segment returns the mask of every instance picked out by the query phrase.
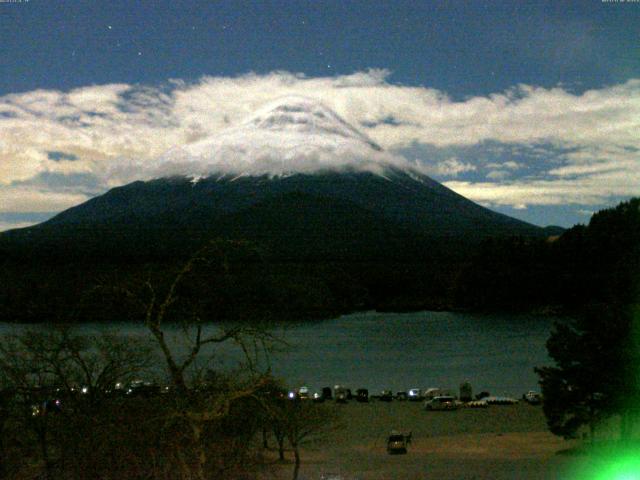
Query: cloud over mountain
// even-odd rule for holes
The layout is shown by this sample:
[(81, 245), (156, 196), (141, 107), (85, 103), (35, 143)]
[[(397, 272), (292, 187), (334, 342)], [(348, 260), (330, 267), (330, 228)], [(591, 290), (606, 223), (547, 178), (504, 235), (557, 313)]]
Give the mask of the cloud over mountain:
[[(263, 164), (275, 169), (283, 147), (294, 144), (295, 133), (273, 132), (273, 141), (251, 142), (252, 149), (239, 154), (237, 137), (265, 105), (286, 96), (304, 96), (325, 105), (364, 134), (334, 145), (318, 144), (307, 157), (292, 149), (285, 161), (300, 161), (311, 169), (328, 162), (337, 148), (344, 158), (361, 158), (364, 151), (382, 161), (421, 163), (427, 170), (457, 180), (446, 184), (472, 199), (500, 205), (565, 203), (590, 204), (601, 202), (613, 195), (621, 196), (639, 194), (640, 176), (640, 79), (577, 94), (562, 88), (545, 88), (523, 85), (493, 95), (456, 100), (435, 89), (392, 84), (386, 70), (372, 70), (345, 76), (312, 78), (285, 72), (235, 77), (204, 77), (193, 84), (177, 80), (158, 86), (115, 84), (87, 87), (69, 91), (37, 90), (0, 97), (0, 206), (1, 212), (59, 210), (118, 184), (127, 183), (140, 175), (175, 171), (176, 163), (202, 158), (207, 148), (229, 151), (242, 158), (261, 158)], [(447, 155), (440, 163), (420, 155), (403, 159), (393, 153), (412, 147), (418, 153), (423, 146), (444, 151), (455, 146), (476, 146), (481, 149), (492, 142), (534, 149), (542, 145), (555, 150), (552, 162), (545, 155), (528, 157), (528, 169), (512, 170), (514, 174), (480, 180), (462, 176), (481, 172), (481, 164)], [(59, 183), (44, 184), (30, 181), (43, 173), (67, 176), (73, 181), (61, 187)], [(389, 153), (363, 149), (365, 145), (378, 145)], [(43, 196), (51, 199), (53, 203), (42, 202)]]
[(175, 174), (201, 177), (215, 174), (280, 176), (295, 173), (308, 173), (349, 170), (364, 171), (382, 174), (385, 168), (390, 166), (403, 169), (416, 169), (417, 165), (411, 165), (404, 157), (387, 153), (372, 140), (321, 103), (308, 97), (288, 96), (274, 100), (237, 126), (230, 127), (215, 135), (183, 146), (174, 147), (160, 157), (159, 162), (144, 174), (159, 177)]

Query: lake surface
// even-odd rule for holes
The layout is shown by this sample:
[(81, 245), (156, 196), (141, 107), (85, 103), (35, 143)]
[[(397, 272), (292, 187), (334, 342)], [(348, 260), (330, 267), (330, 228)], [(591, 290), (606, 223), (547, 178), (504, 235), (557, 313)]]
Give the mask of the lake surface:
[(520, 395), (530, 389), (538, 389), (537, 376), (533, 371), (534, 367), (552, 363), (544, 347), (554, 321), (548, 318), (528, 316), (473, 315), (446, 312), (421, 312), (404, 314), (374, 313), (353, 314), (315, 324), (301, 326), (289, 331), (287, 337), (296, 348), (285, 357), (276, 357), (273, 371), (292, 381), (293, 385), (307, 384), (314, 388), (340, 383), (355, 388), (366, 387), (374, 393), (386, 388), (395, 390), (436, 387), (457, 389), (461, 382), (468, 380), (476, 391), (487, 390), (494, 394)]
[[(276, 330), (276, 334), (288, 343), (287, 351), (272, 354), (271, 363), (274, 374), (282, 378), (292, 387), (307, 385), (312, 391), (339, 384), (353, 388), (368, 388), (372, 394), (384, 389), (403, 390), (434, 387), (457, 389), (461, 382), (470, 381), (475, 392), (488, 389), (492, 394), (518, 396), (530, 389), (539, 390), (533, 367), (552, 364), (544, 347), (554, 320), (543, 316), (499, 315), (480, 315), (444, 312), (384, 313), (368, 312), (347, 315), (334, 319), (297, 325)], [(128, 323), (107, 326), (91, 324), (79, 327), (88, 333), (108, 330), (129, 336), (146, 337), (144, 326)], [(216, 350), (214, 364), (233, 368), (242, 358), (240, 350), (229, 345)], [(180, 348), (186, 347), (178, 328), (172, 328), (172, 342)], [(7, 331), (22, 327), (0, 325), (0, 331)]]

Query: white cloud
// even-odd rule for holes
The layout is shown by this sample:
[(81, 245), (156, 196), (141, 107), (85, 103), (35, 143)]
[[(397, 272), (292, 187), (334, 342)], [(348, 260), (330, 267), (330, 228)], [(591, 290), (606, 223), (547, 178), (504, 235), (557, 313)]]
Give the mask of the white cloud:
[(526, 178), (507, 182), (467, 182), (455, 181), (445, 182), (446, 186), (462, 195), (487, 205), (494, 205), (513, 206), (521, 204), (526, 205), (563, 205), (567, 204), (584, 205), (595, 205), (607, 203), (608, 199), (638, 195), (640, 183), (640, 168), (633, 171), (619, 170), (599, 173), (595, 175), (547, 180), (530, 179)]
[(517, 170), (523, 168), (524, 168), (524, 164), (513, 161), (505, 161), (507, 162), (497, 163), (492, 162), (485, 165), (486, 168), (499, 169)]
[(508, 172), (504, 170), (493, 170), (486, 174), (486, 178), (493, 180), (501, 180), (506, 178), (509, 176), (509, 172)]
[(16, 221), (18, 222), (4, 221), (0, 220), (0, 232), (6, 231), (6, 230), (22, 228), (27, 227), (33, 225), (38, 222), (32, 221)]
[(62, 210), (78, 204), (87, 200), (88, 198), (86, 194), (67, 192), (63, 191), (59, 192), (37, 186), (9, 186), (0, 188), (0, 213), (15, 212), (50, 212)]
[[(120, 84), (84, 87), (67, 92), (39, 90), (0, 97), (0, 211), (21, 211), (56, 210), (84, 200), (84, 195), (24, 186), (17, 190), (15, 184), (47, 171), (69, 175), (81, 172), (98, 176), (105, 188), (135, 179), (136, 172), (162, 167), (158, 160), (172, 147), (189, 144), (215, 135), (240, 122), (270, 100), (288, 95), (303, 95), (322, 101), (354, 126), (371, 125), (361, 129), (383, 148), (397, 149), (414, 144), (428, 144), (435, 147), (468, 146), (490, 142), (517, 145), (545, 145), (538, 160), (544, 163), (545, 151), (554, 148), (568, 149), (561, 165), (545, 166), (549, 173), (544, 180), (520, 178), (506, 184), (454, 182), (448, 184), (476, 201), (505, 205), (599, 202), (611, 195), (636, 195), (640, 193), (639, 162), (640, 136), (640, 80), (630, 80), (622, 84), (591, 90), (577, 95), (562, 89), (520, 85), (501, 93), (455, 101), (436, 89), (391, 84), (386, 70), (373, 70), (346, 76), (310, 78), (285, 72), (235, 77), (204, 77), (193, 84), (177, 80), (158, 88)], [(453, 158), (437, 166), (444, 175), (453, 176), (476, 169), (476, 165)], [(56, 161), (47, 157), (50, 150), (78, 157), (73, 161)], [(522, 166), (516, 161), (503, 163), (494, 169), (517, 171)]]
[(427, 174), (451, 177), (456, 177), (461, 173), (473, 171), (477, 170), (477, 167), (467, 162), (462, 162), (456, 157), (452, 157), (431, 166), (427, 164), (425, 166), (425, 170)]

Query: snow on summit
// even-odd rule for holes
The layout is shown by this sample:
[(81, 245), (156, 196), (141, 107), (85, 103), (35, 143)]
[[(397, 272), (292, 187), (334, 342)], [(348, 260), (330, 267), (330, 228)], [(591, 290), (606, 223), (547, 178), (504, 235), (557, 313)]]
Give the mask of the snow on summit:
[(415, 169), (406, 159), (383, 151), (376, 143), (317, 100), (297, 96), (282, 98), (268, 104), (256, 112), (244, 121), (213, 136), (190, 144), (174, 147), (162, 156), (155, 176), (182, 175), (194, 177), (204, 177), (217, 174), (282, 176), (297, 173), (309, 173), (346, 170), (365, 171), (382, 174), (387, 167)]
[(250, 128), (282, 132), (294, 132), (305, 135), (311, 135), (336, 136), (363, 142), (369, 145), (376, 150), (382, 150), (373, 141), (350, 125), (330, 109), (319, 102), (303, 97), (286, 97), (270, 104), (257, 112), (244, 123)]

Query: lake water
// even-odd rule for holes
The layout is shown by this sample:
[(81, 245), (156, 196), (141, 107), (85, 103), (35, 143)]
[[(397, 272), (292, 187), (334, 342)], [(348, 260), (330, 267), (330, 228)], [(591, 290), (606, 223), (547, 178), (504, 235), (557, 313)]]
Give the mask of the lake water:
[[(475, 392), (488, 389), (492, 394), (518, 396), (530, 389), (539, 390), (533, 367), (552, 364), (544, 347), (554, 320), (547, 317), (535, 316), (479, 315), (445, 312), (389, 313), (366, 312), (342, 316), (336, 319), (296, 325), (277, 330), (277, 335), (285, 339), (289, 346), (285, 352), (273, 354), (271, 362), (273, 372), (292, 387), (307, 385), (312, 391), (340, 383), (351, 388), (368, 388), (372, 394), (384, 389), (401, 390), (434, 387), (457, 389), (461, 382), (470, 381)], [(142, 325), (125, 323), (110, 326), (96, 325), (84, 325), (80, 328), (88, 332), (107, 330), (130, 336), (146, 336), (146, 331)], [(235, 366), (241, 357), (237, 349), (227, 346), (216, 350), (217, 365)], [(172, 331), (174, 345), (181, 345), (179, 328)], [(5, 325), (0, 325), (0, 331), (13, 330), (20, 327)]]
[(304, 325), (289, 331), (287, 337), (292, 344), (298, 347), (274, 362), (274, 370), (295, 385), (308, 384), (313, 388), (340, 383), (355, 388), (365, 387), (374, 392), (387, 388), (397, 390), (434, 387), (457, 388), (462, 381), (469, 380), (476, 391), (487, 390), (494, 394), (507, 394), (518, 395), (530, 389), (537, 389), (537, 375), (532, 371), (534, 367), (551, 363), (545, 347), (553, 321), (547, 318), (527, 316), (484, 316), (444, 312), (421, 312), (401, 314), (375, 313), (354, 314), (315, 324)]

